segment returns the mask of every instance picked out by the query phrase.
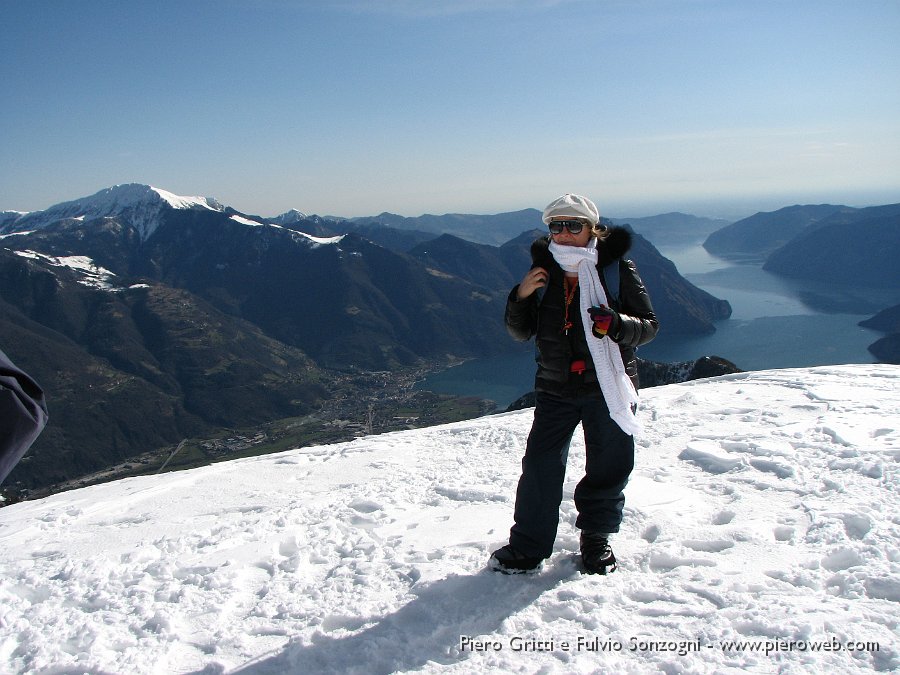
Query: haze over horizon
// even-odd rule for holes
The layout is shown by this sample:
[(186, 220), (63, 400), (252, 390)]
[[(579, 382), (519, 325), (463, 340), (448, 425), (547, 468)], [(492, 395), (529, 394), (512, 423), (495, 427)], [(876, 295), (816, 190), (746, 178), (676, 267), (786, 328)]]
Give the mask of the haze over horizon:
[(72, 2), (0, 3), (0, 36), (10, 57), (0, 63), (8, 103), (0, 112), (0, 210), (36, 211), (128, 181), (149, 184), (182, 195), (208, 195), (243, 212), (272, 216), (295, 208), (307, 213), (351, 217), (390, 212), (401, 214), (494, 213), (539, 207), (566, 190), (590, 195), (607, 217), (637, 217), (672, 211), (732, 219), (797, 203), (885, 204), (900, 201), (900, 5), (888, 0), (861, 3), (710, 0), (644, 2), (563, 0), (415, 1), (200, 0), (191, 4), (167, 0), (151, 5), (95, 0)]

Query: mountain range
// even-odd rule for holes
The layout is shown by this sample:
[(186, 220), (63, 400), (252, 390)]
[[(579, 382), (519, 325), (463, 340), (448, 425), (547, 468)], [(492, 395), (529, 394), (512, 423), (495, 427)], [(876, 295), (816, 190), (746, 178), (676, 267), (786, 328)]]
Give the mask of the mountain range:
[(704, 248), (715, 255), (726, 257), (752, 257), (764, 261), (764, 269), (787, 277), (825, 283), (834, 283), (873, 287), (900, 287), (900, 269), (895, 262), (900, 247), (900, 203), (862, 208), (827, 205), (795, 205), (772, 212), (759, 213), (711, 233), (703, 243)]
[[(494, 245), (500, 245), (517, 236), (525, 230), (543, 226), (541, 219), (541, 212), (535, 209), (525, 209), (519, 211), (488, 215), (464, 214), (424, 215), (416, 217), (406, 217), (386, 212), (376, 216), (355, 218), (350, 221), (354, 227), (374, 226), (428, 233), (433, 237), (445, 233), (451, 233), (468, 241)], [(338, 217), (333, 220), (344, 220)]]
[(828, 216), (809, 224), (782, 246), (770, 253), (764, 265), (764, 269), (789, 277), (862, 286), (900, 288), (900, 267), (897, 263), (897, 254), (900, 249), (900, 203), (849, 210), (844, 206)]
[[(542, 211), (532, 208), (517, 211), (490, 215), (456, 214), (433, 215), (429, 214), (416, 217), (406, 217), (386, 212), (376, 216), (355, 218), (350, 220), (354, 229), (369, 228), (396, 230), (404, 232), (417, 233), (421, 241), (432, 239), (437, 235), (449, 233), (471, 242), (499, 246), (516, 237), (526, 230), (543, 230)], [(702, 217), (676, 212), (647, 217), (629, 218), (603, 218), (607, 224), (628, 225), (635, 231), (658, 244), (680, 243), (694, 240), (699, 236), (703, 237), (730, 224), (731, 221)], [(342, 218), (332, 218), (338, 221), (347, 220)]]
[(796, 205), (783, 208), (773, 212), (760, 212), (726, 226), (709, 234), (703, 244), (704, 248), (714, 255), (727, 256), (756, 256), (763, 258), (787, 243), (810, 226), (836, 213), (853, 211), (850, 207), (826, 205)]
[[(900, 305), (895, 304), (900, 293), (900, 266), (896, 263), (900, 250), (900, 203), (860, 208), (826, 205), (795, 205), (772, 212), (759, 213), (710, 234), (702, 245), (712, 254), (727, 257), (750, 258), (764, 261), (763, 269), (781, 276), (806, 282), (808, 286), (802, 293), (804, 302), (826, 312), (840, 310), (856, 313), (863, 311), (879, 311), (877, 315), (859, 324), (884, 332), (885, 336), (869, 346), (869, 351), (884, 363), (900, 363), (900, 329), (895, 318), (900, 314)], [(834, 290), (839, 289), (837, 300)]]
[[(4, 212), (0, 217), (0, 346), (47, 389), (52, 422), (8, 480), (29, 487), (58, 483), (186, 438), (288, 418), (303, 418), (334, 399), (363, 402), (372, 396), (370, 383), (362, 384), (363, 374), (374, 371), (409, 372), (514, 349), (501, 320), (506, 294), (529, 266), (528, 247), (537, 234), (526, 225), (501, 246), (474, 243), (457, 236), (398, 229), (379, 223), (307, 216), (295, 210), (270, 219), (243, 213), (210, 198), (181, 196), (146, 185), (119, 185), (33, 213)], [(731, 307), (685, 281), (648, 241), (637, 235), (632, 253), (651, 292), (660, 321), (669, 335), (709, 333)]]

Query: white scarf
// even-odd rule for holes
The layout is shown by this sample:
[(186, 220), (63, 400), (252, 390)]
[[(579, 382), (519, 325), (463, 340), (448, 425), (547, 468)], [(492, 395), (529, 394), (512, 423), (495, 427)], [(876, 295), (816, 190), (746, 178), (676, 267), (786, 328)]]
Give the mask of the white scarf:
[(564, 271), (577, 272), (580, 289), (581, 316), (586, 338), (602, 393), (606, 401), (612, 418), (625, 433), (634, 436), (642, 430), (634, 414), (634, 407), (638, 402), (638, 395), (630, 378), (626, 372), (618, 345), (610, 339), (598, 339), (592, 332), (592, 323), (586, 311), (592, 306), (608, 305), (608, 300), (597, 271), (598, 254), (596, 238), (592, 238), (586, 247), (563, 246), (551, 241), (549, 249), (554, 258)]

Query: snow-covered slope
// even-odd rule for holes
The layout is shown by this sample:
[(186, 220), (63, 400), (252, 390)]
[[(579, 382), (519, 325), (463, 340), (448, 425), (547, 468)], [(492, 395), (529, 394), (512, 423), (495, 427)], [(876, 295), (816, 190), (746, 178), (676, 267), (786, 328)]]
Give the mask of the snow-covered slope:
[(0, 221), (0, 232), (36, 230), (58, 221), (71, 218), (94, 218), (124, 216), (139, 230), (142, 239), (148, 238), (159, 224), (160, 211), (167, 208), (182, 209), (203, 209), (222, 212), (223, 208), (215, 199), (202, 197), (182, 197), (161, 189), (141, 184), (123, 184), (104, 189), (91, 196), (57, 204), (45, 210), (26, 213), (15, 219)]
[(52, 267), (64, 267), (73, 270), (81, 277), (77, 283), (104, 290), (117, 290), (110, 280), (117, 275), (98, 265), (91, 259), (85, 256), (68, 256), (56, 257), (27, 250), (23, 251), (14, 251), (13, 253), (21, 257), (42, 261)]
[(614, 543), (621, 570), (607, 577), (583, 576), (576, 568), (577, 537), (571, 495), (583, 461), (583, 442), (573, 441), (556, 551), (539, 575), (512, 578), (484, 570), (489, 553), (506, 539), (531, 410), (227, 463), (175, 474), (134, 478), (0, 509), (0, 672), (255, 673), (521, 672), (526, 673), (857, 673), (899, 670), (900, 541), (897, 464), (900, 453), (900, 366), (860, 365), (748, 373), (645, 390), (640, 413), (646, 428), (627, 495), (625, 523)]

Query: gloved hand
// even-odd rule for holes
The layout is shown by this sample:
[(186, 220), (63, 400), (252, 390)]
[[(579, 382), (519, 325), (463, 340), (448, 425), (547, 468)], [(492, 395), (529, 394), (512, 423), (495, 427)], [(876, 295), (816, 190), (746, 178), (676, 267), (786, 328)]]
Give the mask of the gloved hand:
[(599, 339), (601, 339), (611, 332), (615, 334), (620, 321), (618, 314), (607, 306), (603, 305), (590, 307), (587, 311), (593, 323), (592, 330), (593, 335)]

